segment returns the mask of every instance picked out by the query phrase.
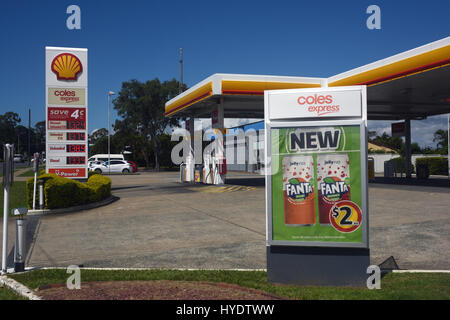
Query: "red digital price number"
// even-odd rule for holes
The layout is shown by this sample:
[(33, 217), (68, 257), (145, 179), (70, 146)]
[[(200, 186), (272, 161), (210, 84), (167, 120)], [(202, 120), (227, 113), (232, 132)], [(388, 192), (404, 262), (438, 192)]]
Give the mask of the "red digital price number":
[(69, 132), (71, 133), (67, 133), (67, 140), (70, 141), (84, 141), (85, 139), (85, 133)]
[(86, 160), (85, 157), (77, 156), (70, 156), (66, 158), (66, 164), (69, 165), (84, 165)]
[(67, 129), (73, 129), (84, 130), (86, 127), (86, 123), (83, 121), (67, 121)]
[(85, 145), (79, 145), (75, 144), (75, 145), (70, 144), (66, 146), (66, 151), (69, 153), (85, 152)]

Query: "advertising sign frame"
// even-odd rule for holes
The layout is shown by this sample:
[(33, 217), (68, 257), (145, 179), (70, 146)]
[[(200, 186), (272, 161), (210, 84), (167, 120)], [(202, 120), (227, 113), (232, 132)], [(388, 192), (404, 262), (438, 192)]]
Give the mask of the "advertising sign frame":
[[(348, 87), (305, 89), (279, 90), (265, 91), (265, 131), (266, 157), (265, 161), (266, 165), (266, 241), (268, 246), (285, 246), (314, 247), (369, 248), (368, 185), (368, 169), (366, 164), (368, 155), (367, 146), (367, 98), (365, 86), (352, 86)], [(361, 241), (357, 242), (323, 241), (296, 241), (274, 240), (273, 209), (272, 177), (274, 173), (272, 169), (272, 161), (274, 157), (272, 155), (272, 133), (274, 129), (324, 127), (344, 127), (346, 126), (359, 126), (360, 142), (359, 147), (360, 157), (361, 189), (361, 197), (360, 208), (362, 212), (362, 222), (360, 227), (362, 231)], [(318, 116), (305, 118), (295, 118), (295, 112), (286, 114), (281, 120), (278, 114), (276, 119), (271, 119), (269, 109), (277, 106), (270, 103), (270, 95), (278, 95), (295, 96), (295, 94), (314, 94), (331, 93), (336, 92), (343, 93), (356, 90), (360, 93), (361, 101), (360, 110), (354, 110), (353, 114), (350, 110), (345, 110), (345, 117), (337, 114), (332, 117), (322, 117)], [(291, 102), (293, 107), (301, 107), (296, 105), (295, 100)], [(278, 163), (276, 170), (281, 170), (281, 163)], [(294, 227), (301, 231), (304, 226)], [(285, 110), (289, 109), (286, 105), (282, 105)], [(287, 99), (279, 99), (284, 103)]]

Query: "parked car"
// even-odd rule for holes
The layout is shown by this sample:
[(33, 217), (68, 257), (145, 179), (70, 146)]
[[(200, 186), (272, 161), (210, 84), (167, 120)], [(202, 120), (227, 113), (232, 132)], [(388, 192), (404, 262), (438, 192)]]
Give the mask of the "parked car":
[(95, 155), (94, 155), (88, 159), (88, 162), (102, 161), (117, 160), (125, 160), (123, 155), (121, 154), (97, 154)]
[(112, 160), (110, 165), (108, 161), (98, 164), (93, 164), (89, 166), (89, 170), (98, 172), (99, 173), (129, 173), (133, 172), (133, 168), (131, 164), (126, 161), (122, 160)]
[(19, 154), (14, 154), (13, 161), (16, 162), (20, 163), (24, 162), (24, 159), (23, 155)]
[(98, 166), (102, 165), (106, 162), (102, 161), (88, 161), (88, 171), (94, 171), (94, 169)]
[(133, 171), (133, 173), (137, 172), (138, 170), (137, 164), (132, 161), (127, 161), (132, 165)]

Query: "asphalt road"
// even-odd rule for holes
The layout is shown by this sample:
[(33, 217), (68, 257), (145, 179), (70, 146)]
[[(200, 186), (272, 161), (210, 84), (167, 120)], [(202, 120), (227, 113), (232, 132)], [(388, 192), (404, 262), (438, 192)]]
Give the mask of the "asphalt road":
[[(67, 266), (71, 264), (82, 264), (87, 267), (144, 267), (167, 268), (266, 268), (265, 245), (265, 212), (264, 189), (258, 176), (230, 174), (231, 185), (224, 187), (182, 184), (177, 182), (178, 172), (164, 172), (125, 176), (113, 176), (113, 193), (121, 199), (105, 207), (68, 214), (42, 216), (36, 225), (35, 241), (31, 244), (27, 266)], [(450, 188), (443, 188), (370, 184), (370, 243), (372, 264), (379, 264), (392, 255), (402, 269), (450, 269)]]

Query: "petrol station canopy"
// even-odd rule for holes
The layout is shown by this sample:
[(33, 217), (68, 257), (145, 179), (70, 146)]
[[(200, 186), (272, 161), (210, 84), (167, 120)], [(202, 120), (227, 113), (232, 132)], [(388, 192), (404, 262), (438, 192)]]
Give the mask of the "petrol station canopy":
[(175, 116), (199, 118), (210, 118), (212, 110), (219, 104), (223, 106), (224, 118), (264, 118), (264, 90), (304, 88), (333, 87), (357, 85), (367, 85), (367, 91), (368, 119), (373, 120), (379, 120), (424, 119), (429, 116), (450, 113), (450, 36), (414, 49), (380, 60), (346, 72), (326, 78), (294, 77), (233, 74), (214, 74), (167, 102), (165, 108), (165, 116)]

